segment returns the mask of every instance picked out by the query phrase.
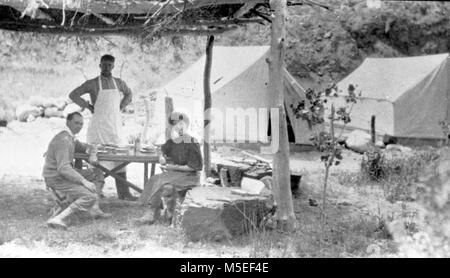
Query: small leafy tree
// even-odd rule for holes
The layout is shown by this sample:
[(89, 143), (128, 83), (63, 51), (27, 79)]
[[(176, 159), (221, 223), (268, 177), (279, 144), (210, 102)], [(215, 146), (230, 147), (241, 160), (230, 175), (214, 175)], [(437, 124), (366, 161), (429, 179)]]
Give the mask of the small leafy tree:
[[(297, 118), (301, 118), (307, 121), (309, 128), (314, 132), (310, 139), (316, 147), (321, 153), (321, 160), (324, 164), (325, 170), (325, 176), (323, 185), (322, 202), (322, 228), (324, 228), (326, 221), (326, 208), (327, 190), (330, 167), (334, 165), (339, 165), (343, 158), (342, 153), (342, 147), (339, 143), (342, 139), (342, 134), (346, 125), (351, 121), (350, 114), (352, 109), (358, 98), (355, 92), (355, 86), (349, 85), (346, 96), (344, 94), (345, 105), (336, 109), (332, 102), (329, 119), (330, 125), (330, 131), (325, 131), (320, 127), (325, 121), (324, 115), (326, 103), (334, 97), (339, 97), (339, 92), (336, 84), (333, 84), (323, 91), (316, 92), (312, 89), (306, 90), (306, 100), (303, 100), (295, 106), (291, 104), (292, 109)], [(340, 132), (337, 136), (335, 127), (335, 122), (343, 122)]]

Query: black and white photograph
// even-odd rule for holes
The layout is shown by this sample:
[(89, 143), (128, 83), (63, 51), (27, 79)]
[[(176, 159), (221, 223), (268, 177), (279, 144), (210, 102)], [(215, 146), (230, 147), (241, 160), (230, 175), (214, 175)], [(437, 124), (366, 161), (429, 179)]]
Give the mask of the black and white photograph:
[[(0, 258), (124, 258), (183, 259), (166, 268), (174, 273), (200, 273), (211, 276), (221, 273), (272, 273), (281, 268), (273, 258), (450, 258), (450, 1), (326, 0), (0, 0)], [(224, 260), (202, 264), (201, 258)]]

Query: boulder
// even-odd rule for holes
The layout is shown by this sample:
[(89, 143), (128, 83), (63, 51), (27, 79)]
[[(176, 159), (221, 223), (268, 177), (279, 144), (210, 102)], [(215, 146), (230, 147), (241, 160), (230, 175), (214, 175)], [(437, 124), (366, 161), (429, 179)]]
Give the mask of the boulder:
[(390, 151), (394, 151), (406, 153), (410, 153), (414, 151), (409, 147), (404, 146), (395, 144), (391, 144), (387, 146), (386, 145), (386, 150)]
[(188, 192), (184, 201), (181, 205), (179, 217), (180, 217), (181, 226), (190, 241), (209, 240), (219, 241), (250, 232), (261, 224), (262, 220), (268, 215), (273, 208), (273, 198), (270, 190), (265, 190), (259, 195), (248, 195), (234, 194), (235, 189), (224, 187), (196, 187)]
[(58, 108), (56, 107), (49, 107), (44, 110), (44, 116), (47, 118), (56, 117), (60, 117), (60, 118), (64, 117), (63, 115), (63, 111), (58, 110)]
[(366, 152), (371, 144), (371, 135), (368, 133), (363, 131), (357, 130), (355, 130), (350, 133), (349, 134), (345, 142), (346, 142), (347, 149), (348, 148), (354, 151), (359, 153), (363, 153)]
[(68, 114), (75, 112), (81, 112), (82, 110), (82, 108), (76, 104), (75, 103), (71, 103), (66, 106), (63, 111), (63, 116), (64, 118), (67, 117)]
[(25, 121), (27, 122), (31, 122), (35, 120), (37, 118), (33, 115), (32, 114), (28, 115), (28, 116)]
[(68, 100), (65, 98), (57, 98), (55, 104), (55, 105), (58, 109), (59, 110), (63, 111), (67, 104), (68, 104)]
[(46, 98), (39, 96), (34, 96), (30, 98), (28, 102), (29, 105), (37, 107), (44, 107), (44, 103), (47, 102), (47, 98)]
[(375, 146), (380, 148), (384, 148), (385, 147), (385, 143), (381, 140), (380, 140), (376, 142)]
[(42, 106), (45, 108), (48, 108), (55, 107), (59, 110), (64, 110), (65, 106), (66, 106), (67, 102), (66, 98), (47, 98), (42, 102)]
[(54, 98), (47, 98), (43, 100), (42, 106), (45, 108), (56, 107), (56, 102), (58, 101)]
[(22, 122), (27, 122), (28, 120), (26, 119), (32, 118), (29, 116), (33, 116), (35, 118), (41, 116), (43, 113), (43, 109), (39, 107), (30, 105), (29, 104), (25, 104), (23, 105), (19, 105), (16, 110), (16, 116), (18, 120)]
[(406, 160), (408, 159), (414, 155), (414, 150), (408, 147), (403, 146), (395, 144), (391, 144), (387, 146), (383, 152), (385, 159), (391, 159), (389, 160), (398, 159)]

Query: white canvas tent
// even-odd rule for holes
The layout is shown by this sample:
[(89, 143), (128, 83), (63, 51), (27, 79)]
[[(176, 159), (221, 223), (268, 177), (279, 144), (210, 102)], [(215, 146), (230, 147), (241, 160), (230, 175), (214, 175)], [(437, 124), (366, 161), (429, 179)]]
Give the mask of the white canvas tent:
[(376, 116), (376, 129), (377, 135), (388, 135), (409, 140), (420, 139), (443, 139), (443, 134), (438, 121), (449, 120), (449, 96), (450, 92), (449, 75), (449, 54), (434, 55), (400, 58), (368, 58), (353, 72), (337, 84), (340, 97), (331, 99), (327, 105), (326, 115), (329, 115), (330, 106), (333, 102), (336, 107), (343, 106), (346, 100), (340, 95), (345, 95), (350, 84), (355, 85), (357, 94), (361, 93), (361, 97), (358, 103), (354, 105), (351, 114), (351, 121), (348, 125), (348, 129), (358, 129), (370, 131), (370, 122), (372, 114)]
[[(268, 86), (268, 66), (266, 59), (269, 53), (269, 46), (233, 47), (224, 47), (216, 46), (213, 51), (211, 74), (211, 87), (212, 109), (211, 138), (214, 142), (261, 143), (267, 143), (269, 97)], [(181, 74), (163, 87), (157, 90), (156, 101), (153, 105), (153, 111), (152, 129), (159, 125), (159, 129), (163, 129), (164, 119), (164, 100), (166, 96), (172, 97), (175, 110), (185, 112), (190, 116), (193, 134), (201, 138), (203, 122), (203, 77), (205, 62), (205, 54)], [(295, 137), (295, 144), (310, 144), (309, 138), (310, 133), (306, 122), (300, 119), (296, 119), (289, 104), (296, 104), (304, 98), (304, 90), (298, 82), (285, 70), (285, 104)], [(230, 111), (238, 112), (237, 116)]]

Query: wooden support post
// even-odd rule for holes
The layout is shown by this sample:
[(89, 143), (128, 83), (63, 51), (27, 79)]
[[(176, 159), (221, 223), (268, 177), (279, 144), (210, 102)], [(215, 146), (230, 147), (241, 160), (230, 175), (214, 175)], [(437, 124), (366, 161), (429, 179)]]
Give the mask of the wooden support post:
[(375, 126), (375, 122), (376, 118), (375, 115), (372, 115), (371, 120), (371, 139), (373, 144), (377, 143), (376, 142), (376, 137)]
[(147, 184), (149, 176), (148, 175), (148, 163), (144, 163), (144, 186)]
[(210, 111), (212, 102), (211, 99), (211, 91), (210, 80), (212, 60), (213, 48), (214, 40), (214, 36), (209, 36), (207, 41), (206, 50), (206, 60), (205, 64), (203, 86), (204, 84), (204, 132), (203, 137), (204, 141), (203, 143), (204, 165), (204, 169), (205, 177), (210, 177), (211, 173), (210, 144), (210, 127), (209, 125), (211, 117)]
[[(288, 231), (293, 231), (296, 226), (296, 221), (293, 209), (293, 205), (290, 182), (289, 149), (286, 116), (284, 106), (284, 67), (285, 49), (286, 27), (286, 0), (270, 0), (270, 6), (275, 15), (272, 19), (271, 30), (271, 48), (269, 61), (269, 90), (271, 97), (271, 107), (278, 108), (279, 113), (278, 122), (279, 130), (272, 130), (272, 141), (274, 136), (278, 136), (279, 147), (274, 155), (273, 175), (274, 189), (274, 195), (277, 206), (276, 218), (279, 228)], [(271, 117), (272, 127), (277, 127), (275, 121), (277, 117)]]
[(151, 168), (150, 177), (154, 175), (155, 175), (155, 169), (156, 163), (152, 163), (151, 166)]
[(171, 137), (171, 127), (168, 120), (171, 114), (174, 110), (173, 103), (173, 99), (169, 97), (165, 97), (165, 137), (166, 141), (170, 139)]

